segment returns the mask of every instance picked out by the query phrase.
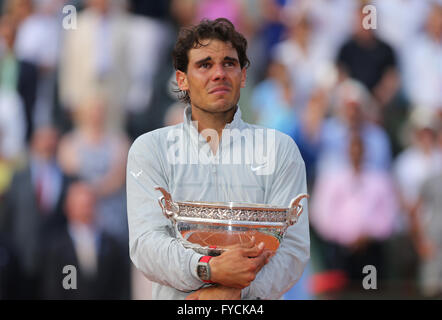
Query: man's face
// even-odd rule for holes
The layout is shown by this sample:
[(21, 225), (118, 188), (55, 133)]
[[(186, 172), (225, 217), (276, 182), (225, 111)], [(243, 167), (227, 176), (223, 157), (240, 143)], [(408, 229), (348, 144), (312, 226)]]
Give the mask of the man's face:
[(226, 112), (236, 105), (240, 96), (240, 88), (245, 87), (246, 73), (246, 68), (241, 69), (236, 49), (233, 48), (231, 44), (215, 39), (201, 41), (204, 46), (191, 49), (188, 54), (189, 60), (187, 72), (177, 71), (176, 74), (177, 82), (180, 89), (189, 93), (192, 106), (211, 113)]

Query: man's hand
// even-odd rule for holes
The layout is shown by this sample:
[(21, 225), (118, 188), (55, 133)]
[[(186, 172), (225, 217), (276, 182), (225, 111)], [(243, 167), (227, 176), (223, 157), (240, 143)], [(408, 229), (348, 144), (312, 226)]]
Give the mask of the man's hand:
[(245, 244), (234, 246), (230, 248), (219, 256), (212, 258), (209, 263), (211, 270), (211, 281), (227, 287), (241, 289), (247, 287), (255, 279), (256, 275), (269, 260), (273, 252), (264, 249), (264, 242), (256, 246), (255, 241), (253, 237), (250, 242)]
[(241, 289), (227, 287), (219, 285), (214, 285), (209, 287), (203, 288), (196, 291), (186, 297), (186, 300), (241, 300)]

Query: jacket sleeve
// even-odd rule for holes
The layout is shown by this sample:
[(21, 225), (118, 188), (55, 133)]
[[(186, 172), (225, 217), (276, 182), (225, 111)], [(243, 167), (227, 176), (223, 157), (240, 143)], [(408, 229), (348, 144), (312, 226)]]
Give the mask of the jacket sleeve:
[[(270, 262), (263, 267), (249, 287), (242, 290), (242, 299), (278, 299), (287, 291), (299, 280), (310, 257), (310, 248), (309, 225), (307, 200), (303, 199), (301, 203), (304, 209), (296, 224), (289, 227), (276, 253), (270, 260)], [(268, 203), (272, 205), (288, 207), (292, 199), (301, 193), (307, 193), (305, 164), (296, 145), (291, 138), (287, 137), (280, 146), (276, 159), (277, 164), (269, 192)]]
[(196, 274), (196, 266), (201, 256), (190, 249), (184, 248), (180, 242), (175, 238), (171, 222), (164, 216), (157, 200), (161, 195), (160, 191), (154, 190), (155, 186), (160, 186), (168, 190), (167, 168), (158, 155), (159, 147), (153, 131), (140, 137), (133, 143), (128, 154), (127, 175), (127, 202), (129, 234), (129, 246), (131, 259), (134, 264), (147, 278), (160, 284), (169, 286), (182, 291), (190, 291), (199, 289), (204, 284)]

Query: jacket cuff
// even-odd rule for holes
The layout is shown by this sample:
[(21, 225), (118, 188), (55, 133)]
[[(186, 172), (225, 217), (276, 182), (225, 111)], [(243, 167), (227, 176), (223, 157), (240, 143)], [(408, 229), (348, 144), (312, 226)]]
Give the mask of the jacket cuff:
[(198, 253), (194, 253), (190, 260), (189, 266), (190, 270), (189, 271), (191, 275), (192, 275), (194, 279), (201, 283), (202, 286), (204, 283), (199, 277), (197, 273), (197, 265), (201, 257), (203, 257), (203, 255)]

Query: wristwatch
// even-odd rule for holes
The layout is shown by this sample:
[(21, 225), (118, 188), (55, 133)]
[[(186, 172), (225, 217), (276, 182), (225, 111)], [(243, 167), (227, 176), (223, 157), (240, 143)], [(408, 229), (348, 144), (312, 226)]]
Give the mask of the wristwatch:
[(204, 256), (202, 257), (201, 257), (197, 265), (197, 274), (202, 281), (208, 283), (212, 283), (214, 282), (210, 281), (211, 275), (209, 262), (212, 257), (213, 256)]

